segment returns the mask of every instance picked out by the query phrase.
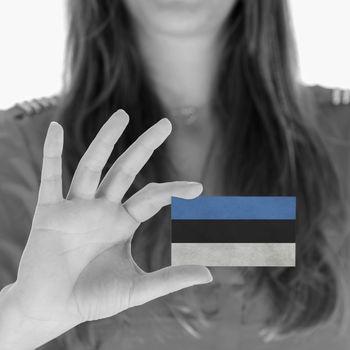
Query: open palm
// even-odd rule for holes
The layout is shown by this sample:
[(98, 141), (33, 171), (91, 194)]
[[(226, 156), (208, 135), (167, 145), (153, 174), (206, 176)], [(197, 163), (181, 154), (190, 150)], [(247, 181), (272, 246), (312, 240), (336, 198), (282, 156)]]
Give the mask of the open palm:
[(118, 158), (100, 183), (101, 173), (113, 149), (114, 145), (126, 127), (129, 119), (124, 111), (118, 110), (101, 129), (80, 161), (73, 178), (67, 197), (62, 197), (61, 157), (63, 146), (63, 128), (56, 122), (51, 123), (45, 141), (42, 173), (38, 201), (29, 238), (21, 259), (17, 280), (13, 287), (18, 295), (19, 305), (24, 316), (30, 318), (50, 323), (51, 327), (57, 329), (57, 335), (82, 322), (112, 316), (130, 307), (139, 305), (161, 296), (195, 284), (210, 282), (213, 278), (205, 266), (189, 265), (167, 267), (151, 273), (144, 272), (134, 261), (131, 254), (131, 241), (134, 233), (140, 224), (154, 215), (164, 206), (170, 204), (171, 196), (186, 198), (194, 198), (202, 192), (201, 184), (191, 182), (179, 181), (165, 183), (150, 183), (122, 204), (122, 199), (137, 174), (151, 156), (154, 150), (162, 144), (171, 131), (171, 123), (166, 119), (162, 119), (143, 134)]

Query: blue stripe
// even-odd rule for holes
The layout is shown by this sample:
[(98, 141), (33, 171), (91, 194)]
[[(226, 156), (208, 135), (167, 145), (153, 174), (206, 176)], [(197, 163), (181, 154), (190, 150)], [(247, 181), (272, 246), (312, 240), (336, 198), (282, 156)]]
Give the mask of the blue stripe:
[(234, 220), (296, 220), (296, 197), (288, 196), (262, 196), (258, 197), (250, 196), (200, 196), (190, 200), (174, 197), (172, 197), (171, 214), (171, 218), (175, 220), (213, 220), (217, 219)]

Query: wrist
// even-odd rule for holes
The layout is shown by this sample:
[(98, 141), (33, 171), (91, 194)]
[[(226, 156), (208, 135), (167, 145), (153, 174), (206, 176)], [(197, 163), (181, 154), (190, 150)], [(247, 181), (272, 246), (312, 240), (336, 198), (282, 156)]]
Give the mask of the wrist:
[(55, 338), (66, 331), (58, 327), (56, 322), (49, 322), (40, 318), (27, 315), (25, 311), (25, 304), (17, 291), (15, 282), (0, 290), (0, 349), (5, 350), (33, 350)]
[(3, 288), (0, 292), (0, 348), (6, 350), (13, 349), (24, 350), (35, 349), (35, 347), (30, 348), (27, 344), (25, 337), (26, 331), (23, 325), (23, 320), (21, 316), (17, 307), (15, 298), (12, 293), (13, 283)]

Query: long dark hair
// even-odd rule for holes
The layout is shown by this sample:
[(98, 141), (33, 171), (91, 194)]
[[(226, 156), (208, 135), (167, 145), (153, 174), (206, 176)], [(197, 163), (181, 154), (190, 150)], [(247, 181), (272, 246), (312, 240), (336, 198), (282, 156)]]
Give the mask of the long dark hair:
[[(341, 194), (337, 173), (318, 131), (316, 115), (306, 106), (307, 102), (303, 97), (301, 84), (297, 82), (296, 62), (286, 0), (238, 0), (222, 29), (223, 50), (214, 90), (213, 107), (221, 123), (224, 146), (223, 159), (225, 166), (223, 184), (226, 195), (297, 195), (298, 208), (296, 248), (296, 268), (244, 268), (248, 295), (253, 295), (262, 289), (268, 292), (272, 306), (268, 324), (282, 334), (310, 329), (330, 319), (342, 300), (337, 258), (327, 238), (329, 227), (339, 222)], [(153, 90), (136, 44), (132, 23), (122, 1), (108, 0), (77, 0), (69, 2), (68, 83), (59, 112), (66, 134), (65, 156), (71, 173), (98, 130), (116, 109), (123, 108), (130, 114), (130, 124), (111, 157), (109, 165), (143, 131), (164, 116), (164, 109)], [(157, 217), (144, 226), (150, 231), (145, 235), (137, 234), (134, 244), (139, 246), (138, 252), (147, 252), (142, 268), (149, 271), (169, 265), (169, 242), (161, 229), (149, 229), (152, 225), (159, 228), (162, 220)], [(137, 179), (132, 190), (136, 190), (149, 181), (167, 181), (169, 177), (166, 147), (162, 147), (154, 155)]]

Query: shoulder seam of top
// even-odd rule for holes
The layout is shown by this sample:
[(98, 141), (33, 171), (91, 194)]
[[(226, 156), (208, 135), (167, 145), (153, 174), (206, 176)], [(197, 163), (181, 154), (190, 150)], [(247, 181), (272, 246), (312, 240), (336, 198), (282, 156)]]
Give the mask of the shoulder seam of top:
[(47, 109), (54, 108), (52, 107), (57, 107), (60, 97), (59, 95), (54, 95), (49, 97), (35, 98), (30, 100), (26, 100), (15, 104), (11, 109), (16, 111), (14, 117), (17, 119), (21, 119), (26, 116), (33, 116), (42, 112)]
[(318, 103), (324, 105), (339, 106), (343, 106), (350, 105), (350, 89), (342, 88), (331, 88), (319, 85), (313, 85), (308, 87), (310, 87)]

